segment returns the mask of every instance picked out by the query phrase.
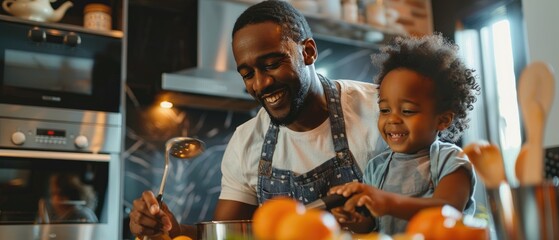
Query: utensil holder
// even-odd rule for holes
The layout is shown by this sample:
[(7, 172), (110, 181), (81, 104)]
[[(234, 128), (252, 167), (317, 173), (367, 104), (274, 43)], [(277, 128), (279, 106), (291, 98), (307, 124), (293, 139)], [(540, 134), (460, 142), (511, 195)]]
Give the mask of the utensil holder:
[(558, 208), (559, 204), (558, 199), (559, 189), (557, 185), (551, 182), (546, 181), (541, 184), (528, 186), (521, 186), (512, 189), (515, 214), (517, 214), (521, 224), (524, 239), (537, 239), (546, 240), (559, 239), (559, 213)]
[(497, 188), (492, 188), (486, 189), (488, 205), (490, 212), (492, 225), (495, 231), (497, 239), (502, 240), (519, 240), (523, 239), (524, 234), (517, 232), (522, 230), (514, 209), (512, 189), (507, 183), (503, 183)]
[(505, 183), (501, 184), (498, 188), (490, 189), (486, 189), (488, 202), (491, 214), (491, 219), (496, 233), (497, 239), (502, 240), (512, 239), (513, 240), (525, 240), (537, 239), (544, 240), (559, 239), (559, 188), (556, 184), (547, 181), (540, 184), (535, 185), (512, 187)]

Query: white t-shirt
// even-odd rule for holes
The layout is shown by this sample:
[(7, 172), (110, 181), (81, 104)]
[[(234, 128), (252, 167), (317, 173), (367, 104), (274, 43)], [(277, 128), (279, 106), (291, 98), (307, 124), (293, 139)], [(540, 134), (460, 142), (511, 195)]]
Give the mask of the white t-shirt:
[[(270, 117), (262, 107), (256, 116), (238, 127), (234, 133), (225, 151), (222, 163), (222, 187), (219, 199), (233, 200), (257, 206), (257, 190), (258, 168), (263, 142), (270, 123)], [(339, 80), (335, 82), (340, 83), (341, 101), (349, 147), (363, 173), (367, 161), (383, 151), (386, 146), (379, 133), (377, 125), (379, 111), (377, 102), (378, 96), (377, 86), (373, 84), (349, 80)], [(297, 174), (306, 173), (335, 156), (329, 118), (315, 129), (304, 132), (295, 132), (281, 125), (278, 135), (278, 140), (272, 161), (272, 167), (282, 169), (289, 170)]]

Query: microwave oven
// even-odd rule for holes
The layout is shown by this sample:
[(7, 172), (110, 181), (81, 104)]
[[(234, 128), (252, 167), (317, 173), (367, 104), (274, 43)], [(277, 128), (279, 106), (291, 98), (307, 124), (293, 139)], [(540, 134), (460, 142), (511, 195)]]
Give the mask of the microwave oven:
[(63, 24), (52, 24), (22, 20), (5, 16), (0, 16), (0, 32), (2, 36), (0, 40), (0, 104), (20, 105), (106, 112), (120, 112), (122, 73), (122, 34), (102, 33)]

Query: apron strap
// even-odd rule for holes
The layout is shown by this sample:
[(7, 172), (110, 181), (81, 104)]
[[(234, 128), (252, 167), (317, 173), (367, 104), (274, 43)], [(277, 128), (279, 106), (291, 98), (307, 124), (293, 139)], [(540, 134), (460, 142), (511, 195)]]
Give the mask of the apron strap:
[(336, 86), (334, 82), (319, 74), (318, 76), (322, 83), (329, 111), (329, 117), (331, 125), (332, 133), (332, 138), (334, 143), (335, 151), (339, 154), (343, 151), (341, 150), (349, 149), (349, 145), (347, 139), (345, 128), (345, 124), (343, 112), (341, 105), (341, 98)]
[(262, 147), (258, 170), (260, 175), (267, 176), (271, 176), (272, 168), (272, 159), (277, 141), (279, 130), (279, 126), (275, 124), (271, 123), (266, 133)]

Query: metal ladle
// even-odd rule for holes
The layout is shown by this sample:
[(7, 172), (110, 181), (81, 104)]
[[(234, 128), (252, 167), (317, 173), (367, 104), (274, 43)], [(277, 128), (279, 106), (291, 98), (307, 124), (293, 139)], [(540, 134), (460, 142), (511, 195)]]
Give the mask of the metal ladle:
[(162, 198), (163, 193), (166, 181), (168, 172), (170, 159), (169, 158), (171, 155), (176, 158), (183, 159), (183, 160), (198, 156), (200, 154), (205, 150), (205, 144), (200, 140), (195, 138), (185, 137), (175, 137), (168, 140), (165, 145), (165, 162), (163, 175), (157, 198), (159, 204), (161, 204)]
[[(162, 198), (163, 194), (168, 173), (170, 160), (170, 156), (184, 160), (197, 156), (205, 150), (205, 146), (204, 142), (200, 140), (195, 138), (185, 137), (175, 137), (168, 140), (165, 144), (165, 161), (164, 170), (161, 183), (157, 197), (158, 204), (161, 205)], [(147, 236), (143, 236), (143, 240), (147, 240), (151, 239)]]

